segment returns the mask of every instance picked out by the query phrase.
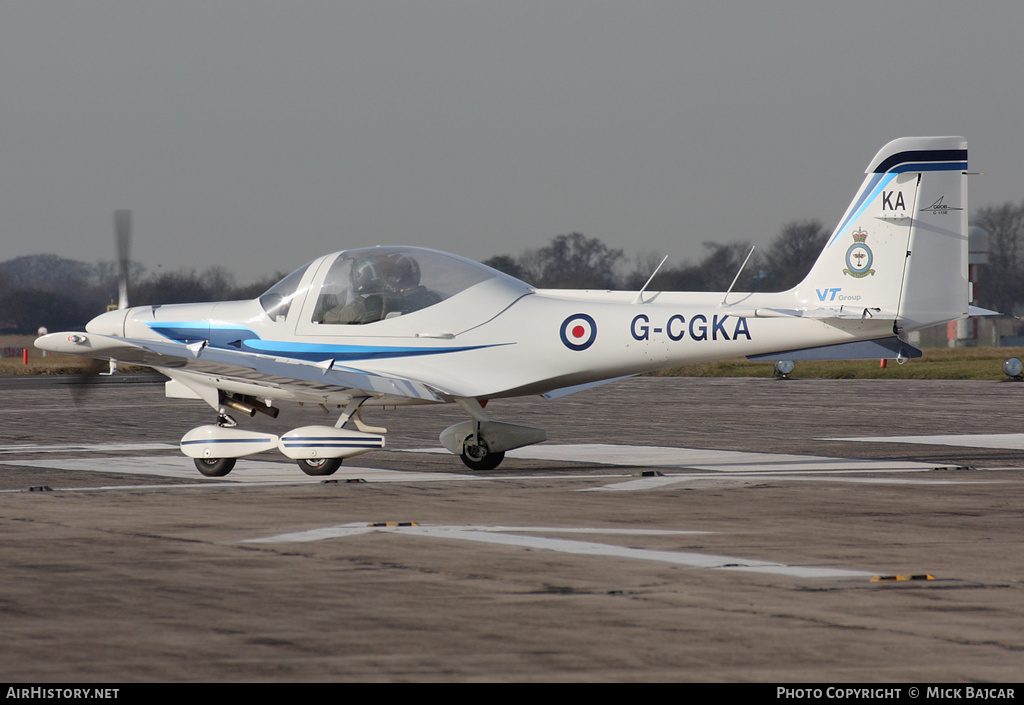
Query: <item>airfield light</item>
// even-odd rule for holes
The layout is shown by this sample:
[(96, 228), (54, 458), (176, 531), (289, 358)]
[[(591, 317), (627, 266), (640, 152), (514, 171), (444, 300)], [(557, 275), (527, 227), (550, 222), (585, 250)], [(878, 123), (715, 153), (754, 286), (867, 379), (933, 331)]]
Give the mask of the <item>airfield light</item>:
[(789, 376), (793, 371), (795, 367), (795, 363), (790, 360), (779, 360), (774, 363), (774, 376), (775, 376), (781, 379), (788, 379)]
[(1024, 363), (1018, 358), (1012, 357), (1006, 359), (1002, 364), (1002, 371), (1009, 377), (1014, 380), (1020, 380), (1024, 379)]

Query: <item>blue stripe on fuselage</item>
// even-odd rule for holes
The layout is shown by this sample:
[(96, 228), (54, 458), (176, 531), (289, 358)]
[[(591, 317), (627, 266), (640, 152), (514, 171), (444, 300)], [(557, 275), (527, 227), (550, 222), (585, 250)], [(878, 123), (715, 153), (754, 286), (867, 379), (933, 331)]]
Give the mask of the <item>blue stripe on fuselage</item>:
[(265, 341), (257, 339), (243, 340), (244, 349), (265, 354), (272, 354), (310, 361), (319, 361), (331, 359), (345, 361), (420, 356), (473, 350), (496, 346), (484, 345), (436, 348), (344, 345), (337, 345), (275, 341)]
[(210, 347), (221, 349), (263, 354), (314, 362), (329, 360), (346, 361), (409, 357), (467, 351), (507, 344), (448, 347), (410, 347), (339, 345), (283, 341), (263, 340), (252, 330), (239, 326), (220, 326), (203, 322), (154, 322), (147, 324), (152, 330), (169, 339), (185, 344), (208, 340)]

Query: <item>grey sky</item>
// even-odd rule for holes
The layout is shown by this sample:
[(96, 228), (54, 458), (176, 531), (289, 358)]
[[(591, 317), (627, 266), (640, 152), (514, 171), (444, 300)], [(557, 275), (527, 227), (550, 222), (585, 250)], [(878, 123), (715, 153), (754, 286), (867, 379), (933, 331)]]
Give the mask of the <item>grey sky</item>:
[(891, 138), (915, 134), (964, 134), (971, 150), (972, 208), (1024, 199), (1024, 138), (1019, 111), (1024, 94), (1024, 2), (757, 2), (453, 0), (128, 2), (0, 1), (0, 260), (44, 251), (86, 261), (113, 259), (112, 212), (121, 207), (135, 211), (135, 258), (149, 269), (225, 265), (242, 281), (299, 265), (327, 251), (376, 244), (411, 244), (453, 251), (476, 259), (541, 246), (558, 234), (578, 231), (632, 254), (657, 250), (677, 263), (702, 257), (700, 242), (748, 240), (765, 247), (788, 220), (819, 218), (831, 229), (842, 214), (874, 153)]

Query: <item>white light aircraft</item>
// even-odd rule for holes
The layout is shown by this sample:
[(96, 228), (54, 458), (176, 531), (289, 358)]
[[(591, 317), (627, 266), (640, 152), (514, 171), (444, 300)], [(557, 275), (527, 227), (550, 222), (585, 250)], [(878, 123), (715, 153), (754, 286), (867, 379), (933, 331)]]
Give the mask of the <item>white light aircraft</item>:
[[(804, 281), (780, 293), (542, 290), (463, 257), (414, 247), (373, 247), (328, 254), (294, 271), (256, 300), (127, 308), (127, 211), (115, 216), (121, 262), (120, 308), (95, 317), (82, 332), (52, 333), (36, 340), (39, 349), (149, 366), (167, 376), (166, 396), (204, 400), (217, 413), (217, 422), (186, 432), (180, 446), (205, 476), (225, 476), (237, 458), (275, 448), (293, 460), (309, 475), (332, 475), (343, 459), (384, 446), (384, 429), (366, 425), (360, 409), (376, 405), (457, 403), (469, 418), (441, 432), (440, 442), (472, 469), (494, 469), (508, 450), (546, 440), (546, 431), (492, 420), (483, 407), (489, 400), (533, 394), (553, 398), (618, 378), (669, 367), (734, 357), (775, 360), (917, 357), (922, 353), (905, 342), (906, 332), (970, 316), (967, 268), (967, 144), (963, 137), (911, 137), (891, 141), (869, 162), (867, 177)], [(278, 415), (279, 405), (300, 402), (340, 408), (337, 424), (305, 426), (278, 435), (240, 428), (229, 413)]]

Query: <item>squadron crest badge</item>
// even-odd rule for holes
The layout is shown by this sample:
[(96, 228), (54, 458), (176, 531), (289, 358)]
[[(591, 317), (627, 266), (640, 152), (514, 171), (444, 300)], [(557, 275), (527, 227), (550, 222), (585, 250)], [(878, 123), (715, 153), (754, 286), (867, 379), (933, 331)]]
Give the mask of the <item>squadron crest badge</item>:
[(846, 252), (846, 261), (847, 267), (842, 272), (855, 278), (863, 278), (876, 272), (871, 267), (873, 260), (872, 252), (865, 242), (868, 236), (867, 232), (860, 228), (852, 233), (854, 242)]

